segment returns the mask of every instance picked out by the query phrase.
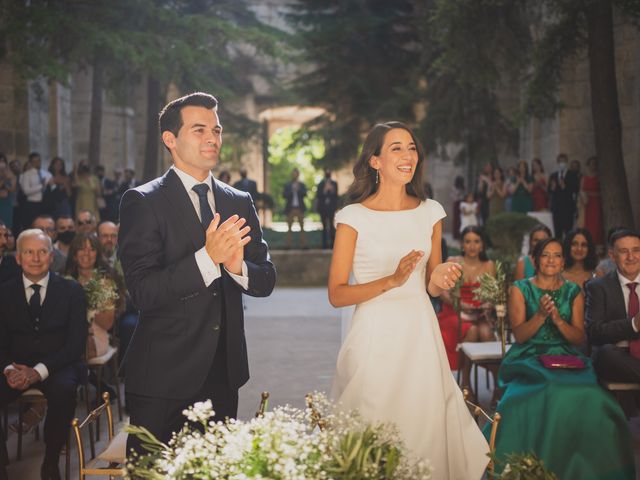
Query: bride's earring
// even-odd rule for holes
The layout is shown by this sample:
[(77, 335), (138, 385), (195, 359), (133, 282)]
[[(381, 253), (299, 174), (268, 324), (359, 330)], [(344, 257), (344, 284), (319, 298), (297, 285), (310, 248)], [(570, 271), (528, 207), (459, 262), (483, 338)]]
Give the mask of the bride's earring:
[(379, 171), (380, 170), (376, 169), (376, 182), (374, 183), (378, 184), (379, 182)]

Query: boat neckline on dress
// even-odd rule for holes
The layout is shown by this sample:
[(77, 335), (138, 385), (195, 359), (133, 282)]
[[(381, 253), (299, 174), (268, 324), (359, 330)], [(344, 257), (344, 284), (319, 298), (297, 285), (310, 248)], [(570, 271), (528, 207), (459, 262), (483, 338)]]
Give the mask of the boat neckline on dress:
[(558, 291), (564, 287), (568, 282), (566, 279), (563, 279), (561, 285), (556, 289), (545, 289), (540, 287), (535, 284), (532, 280), (533, 277), (530, 277), (526, 279), (528, 283), (529, 283), (533, 286), (539, 290), (544, 291), (554, 292)]
[(410, 212), (416, 210), (426, 203), (428, 199), (424, 199), (426, 200), (421, 200), (417, 206), (413, 208), (409, 209), (395, 210), (378, 210), (372, 209), (364, 205), (360, 202), (356, 203), (356, 205), (358, 205), (367, 210), (378, 213)]

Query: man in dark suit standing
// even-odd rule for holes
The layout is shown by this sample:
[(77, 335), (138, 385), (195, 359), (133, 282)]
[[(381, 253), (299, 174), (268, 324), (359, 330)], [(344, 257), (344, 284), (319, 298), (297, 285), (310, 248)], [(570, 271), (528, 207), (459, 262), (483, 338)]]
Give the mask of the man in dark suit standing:
[[(48, 411), (44, 426), (45, 456), (41, 469), (41, 479), (60, 479), (58, 465), (60, 452), (68, 437), (70, 423), (75, 412), (77, 387), (87, 374), (81, 360), (85, 348), (87, 329), (86, 304), (84, 290), (77, 282), (62, 278), (49, 270), (53, 257), (51, 240), (39, 228), (22, 231), (17, 240), (17, 260), (22, 268), (22, 274), (0, 285), (0, 367), (4, 373), (0, 377), (0, 407), (4, 407), (21, 395), (23, 391), (33, 387), (43, 392), (47, 399)], [(7, 479), (6, 468), (8, 457), (4, 435), (1, 431), (3, 441), (0, 456), (0, 479)]]
[(558, 170), (550, 176), (549, 181), (548, 191), (550, 198), (550, 208), (552, 213), (554, 226), (554, 235), (558, 238), (564, 238), (567, 232), (572, 229), (576, 210), (576, 200), (579, 189), (579, 181), (578, 174), (572, 170), (568, 170), (568, 158), (566, 154), (562, 153), (557, 156)]
[(240, 173), (241, 179), (234, 183), (233, 187), (241, 191), (248, 192), (251, 196), (252, 200), (255, 202), (257, 198), (258, 193), (257, 188), (257, 184), (255, 181), (248, 178), (248, 173), (246, 169), (242, 168), (239, 173)]
[(3, 222), (0, 219), (0, 284), (17, 275), (20, 272), (15, 259), (12, 255), (5, 255), (8, 234), (7, 229)]
[[(250, 195), (216, 181), (210, 173), (219, 159), (222, 129), (217, 112), (217, 100), (209, 94), (194, 93), (170, 102), (160, 113), (160, 129), (162, 140), (172, 156), (173, 165), (165, 175), (125, 193), (121, 203), (118, 253), (133, 302), (140, 312), (140, 319), (127, 353), (126, 395), (131, 424), (146, 427), (164, 443), (184, 424), (183, 409), (197, 401), (212, 400), (217, 420), (237, 417), (238, 389), (249, 379), (244, 326), (242, 295), (268, 296), (275, 286), (275, 272)], [(140, 451), (139, 442), (130, 436), (128, 446)]]
[(624, 229), (619, 229), (611, 234), (609, 241), (609, 255), (616, 264), (616, 270), (586, 284), (585, 316), (590, 343), (593, 347), (594, 366), (599, 377), (609, 381), (640, 383), (640, 303), (638, 298), (640, 294), (640, 233)]
[(334, 219), (338, 201), (338, 183), (331, 178), (331, 169), (325, 168), (325, 177), (318, 183), (316, 191), (316, 206), (317, 210), (320, 215), (323, 228), (322, 245), (322, 249), (333, 248), (333, 243), (335, 236), (335, 224)]
[(300, 226), (300, 243), (301, 247), (306, 247), (306, 241), (304, 231), (304, 217), (306, 208), (304, 200), (307, 194), (307, 189), (305, 184), (299, 180), (299, 170), (294, 168), (291, 175), (291, 181), (286, 183), (283, 189), (283, 196), (285, 200), (285, 213), (287, 217), (288, 231), (286, 239), (286, 243), (287, 247), (291, 247), (292, 243), (292, 226), (296, 218)]

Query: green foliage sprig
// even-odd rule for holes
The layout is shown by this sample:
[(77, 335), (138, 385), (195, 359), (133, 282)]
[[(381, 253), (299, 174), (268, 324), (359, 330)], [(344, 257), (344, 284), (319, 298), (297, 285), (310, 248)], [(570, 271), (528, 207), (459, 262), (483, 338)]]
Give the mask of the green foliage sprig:
[[(355, 412), (341, 413), (322, 395), (316, 393), (313, 397), (313, 407), (303, 410), (284, 406), (246, 422), (231, 420), (226, 423), (212, 421), (214, 414), (211, 401), (197, 403), (183, 412), (189, 421), (166, 445), (162, 443), (144, 428), (129, 425), (125, 430), (139, 438), (149, 454), (141, 456), (134, 455), (127, 461), (128, 477), (150, 480), (217, 479), (239, 480), (253, 479), (290, 480), (305, 478), (320, 480), (431, 480), (431, 469), (427, 461), (416, 461), (408, 456), (395, 429), (385, 424), (371, 424), (365, 421)], [(322, 418), (323, 429), (317, 428), (319, 414)]]
[(474, 289), (475, 298), (484, 303), (490, 303), (493, 305), (504, 305), (506, 302), (506, 296), (508, 284), (506, 270), (504, 264), (499, 260), (495, 262), (496, 274), (495, 276), (487, 272), (483, 274), (479, 277), (480, 286)]
[(546, 468), (543, 461), (534, 454), (515, 453), (517, 454), (511, 454), (506, 457), (506, 464), (499, 478), (501, 480), (558, 480), (557, 476)]

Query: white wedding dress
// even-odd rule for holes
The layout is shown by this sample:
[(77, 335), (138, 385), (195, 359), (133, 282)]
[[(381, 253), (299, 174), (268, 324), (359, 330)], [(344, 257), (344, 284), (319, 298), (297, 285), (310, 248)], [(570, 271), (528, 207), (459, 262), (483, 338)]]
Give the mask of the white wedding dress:
[(405, 284), (356, 306), (350, 328), (338, 356), (337, 367), (331, 395), (344, 410), (357, 409), (367, 420), (392, 422), (398, 427), (406, 446), (413, 454), (429, 461), (433, 469), (432, 479), (480, 480), (488, 461), (488, 444), (471, 416), (450, 370), (436, 315), (426, 292), (425, 279), (426, 264), (431, 251), (432, 227), (446, 215), (441, 205), (434, 200), (426, 200), (414, 209), (402, 211), (375, 211), (358, 204), (349, 205), (336, 214), (336, 222), (352, 226), (358, 233), (353, 263), (353, 273), (356, 283), (366, 283), (393, 273), (402, 257), (413, 249), (425, 251), (424, 256)]

